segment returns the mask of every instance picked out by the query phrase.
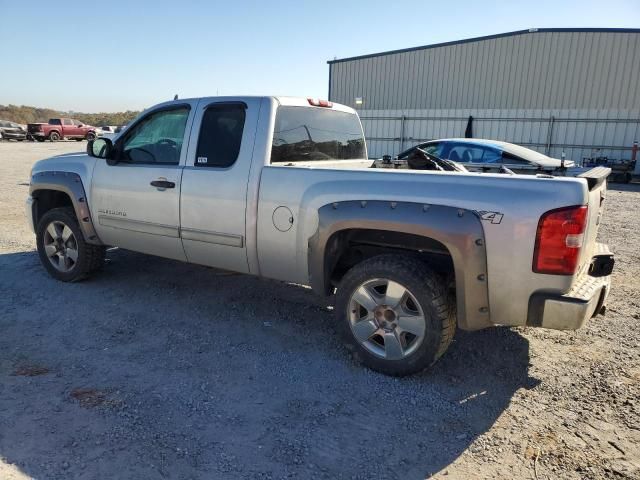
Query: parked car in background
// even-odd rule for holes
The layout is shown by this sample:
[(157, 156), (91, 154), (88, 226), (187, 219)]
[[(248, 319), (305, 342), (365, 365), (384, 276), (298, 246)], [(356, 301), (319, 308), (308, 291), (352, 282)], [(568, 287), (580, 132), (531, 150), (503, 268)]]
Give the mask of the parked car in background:
[(78, 141), (85, 140), (92, 140), (96, 138), (96, 127), (84, 124), (77, 120), (69, 118), (56, 118), (49, 119), (48, 123), (34, 123), (28, 124), (28, 132), (29, 136), (38, 141), (43, 141), (47, 139), (51, 141), (56, 141), (64, 139), (74, 139)]
[[(434, 156), (462, 164), (470, 171), (485, 171), (500, 170), (503, 166), (517, 173), (552, 173), (561, 167), (561, 160), (549, 157), (536, 151), (515, 144), (493, 140), (460, 138), (434, 140), (417, 145), (400, 153), (398, 159), (403, 160), (408, 158), (419, 148)], [(572, 168), (576, 166), (573, 161), (565, 161), (565, 168)]]
[(26, 129), (21, 125), (10, 121), (0, 120), (0, 140), (13, 140), (22, 141), (26, 139), (27, 133)]
[(126, 127), (122, 126), (100, 126), (96, 131), (96, 135), (99, 137), (103, 137), (112, 139)]

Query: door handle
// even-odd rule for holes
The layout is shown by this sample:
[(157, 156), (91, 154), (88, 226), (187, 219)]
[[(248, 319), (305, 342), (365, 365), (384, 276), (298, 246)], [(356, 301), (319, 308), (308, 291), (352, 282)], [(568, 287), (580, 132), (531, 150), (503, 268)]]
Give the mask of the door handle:
[(169, 188), (175, 188), (175, 184), (176, 183), (165, 180), (155, 180), (150, 182), (150, 185), (159, 188), (164, 188), (162, 189)]

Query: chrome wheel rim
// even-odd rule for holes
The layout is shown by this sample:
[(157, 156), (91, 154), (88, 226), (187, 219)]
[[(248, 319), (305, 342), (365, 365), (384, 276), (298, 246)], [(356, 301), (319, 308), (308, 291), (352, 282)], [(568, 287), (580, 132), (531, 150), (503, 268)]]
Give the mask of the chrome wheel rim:
[(388, 279), (378, 278), (365, 281), (353, 291), (348, 304), (348, 316), (351, 329), (355, 339), (366, 349), (375, 356), (388, 360), (400, 360), (412, 354), (420, 346), (424, 339), (426, 327), (426, 322), (423, 309), (415, 297), (406, 287), (399, 283)]
[(45, 230), (43, 242), (45, 253), (52, 265), (60, 272), (69, 272), (75, 267), (78, 257), (78, 245), (77, 240), (71, 229), (67, 225), (60, 221), (52, 221)]

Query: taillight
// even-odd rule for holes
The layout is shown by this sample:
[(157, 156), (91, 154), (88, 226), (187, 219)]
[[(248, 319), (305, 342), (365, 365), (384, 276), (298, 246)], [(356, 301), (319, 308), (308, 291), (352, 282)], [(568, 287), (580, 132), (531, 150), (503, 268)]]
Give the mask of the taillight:
[(332, 102), (325, 100), (321, 100), (313, 98), (309, 98), (307, 99), (310, 105), (320, 107), (325, 107), (330, 108), (333, 106)]
[(583, 244), (587, 217), (587, 206), (575, 206), (548, 211), (542, 215), (538, 224), (536, 238), (533, 261), (533, 271), (537, 273), (564, 275), (573, 275), (577, 269), (580, 252)]

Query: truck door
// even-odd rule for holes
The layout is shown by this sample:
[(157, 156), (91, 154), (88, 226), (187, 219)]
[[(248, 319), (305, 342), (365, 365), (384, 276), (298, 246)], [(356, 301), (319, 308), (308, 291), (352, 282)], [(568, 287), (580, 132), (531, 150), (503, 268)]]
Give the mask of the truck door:
[(260, 99), (246, 99), (239, 101), (213, 99), (200, 99), (194, 123), (197, 128), (193, 129), (185, 168), (183, 172), (180, 209), (182, 243), (189, 262), (245, 273), (249, 271), (246, 242), (246, 217), (252, 213), (247, 211), (247, 191), (260, 104)]
[(98, 160), (94, 169), (91, 192), (91, 210), (98, 235), (105, 244), (179, 260), (186, 261), (179, 234), (179, 212), (181, 175), (186, 156), (188, 134), (197, 101), (162, 106), (149, 112), (135, 123), (115, 142), (115, 164), (109, 164), (103, 160)]
[(75, 134), (75, 128), (71, 119), (63, 118), (62, 121), (61, 137), (73, 137)]

